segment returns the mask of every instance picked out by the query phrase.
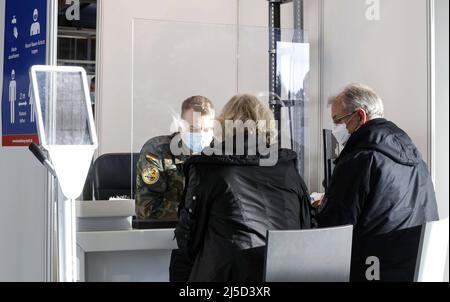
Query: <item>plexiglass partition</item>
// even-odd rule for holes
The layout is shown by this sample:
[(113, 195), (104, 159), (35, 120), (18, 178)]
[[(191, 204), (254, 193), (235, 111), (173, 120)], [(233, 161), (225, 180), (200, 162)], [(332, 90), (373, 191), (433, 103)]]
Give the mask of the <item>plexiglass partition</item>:
[[(118, 142), (118, 144), (130, 144), (130, 156), (134, 156), (133, 166), (139, 152), (148, 140), (157, 136), (169, 135), (175, 131), (174, 122), (181, 118), (181, 103), (190, 96), (203, 95), (213, 102), (217, 117), (226, 103), (236, 94), (248, 93), (256, 96), (276, 112), (280, 134), (280, 147), (294, 149), (299, 155), (298, 168), (309, 187), (318, 188), (317, 180), (314, 176), (317, 170), (317, 151), (319, 143), (318, 130), (319, 118), (311, 115), (317, 112), (309, 109), (315, 107), (314, 102), (319, 102), (309, 96), (310, 47), (306, 33), (288, 29), (277, 29), (276, 34), (276, 57), (275, 68), (272, 68), (270, 60), (269, 30), (265, 27), (247, 27), (231, 25), (174, 22), (136, 19), (133, 26), (132, 99), (130, 105), (132, 114), (130, 118), (131, 142)], [(136, 175), (132, 173), (130, 177), (134, 188)], [(275, 72), (275, 81), (271, 81), (270, 72)], [(135, 166), (132, 171), (136, 173)]]
[(53, 164), (61, 189), (67, 200), (58, 199), (57, 207), (58, 217), (57, 225), (58, 237), (59, 281), (77, 281), (76, 246), (75, 199), (81, 194), (92, 159), (94, 153), (97, 147), (97, 140), (85, 71), (81, 68), (73, 67), (39, 66), (32, 66), (31, 73), (33, 97), (36, 105), (37, 121), (40, 143), (48, 152), (50, 159)]

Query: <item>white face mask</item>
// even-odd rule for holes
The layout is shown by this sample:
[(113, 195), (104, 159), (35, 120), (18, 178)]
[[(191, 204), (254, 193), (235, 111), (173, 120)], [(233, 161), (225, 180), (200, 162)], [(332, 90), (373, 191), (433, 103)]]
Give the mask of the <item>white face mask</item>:
[(348, 130), (345, 123), (341, 123), (343, 124), (335, 124), (334, 123), (332, 132), (339, 144), (344, 145), (346, 144), (349, 139), (351, 135)]

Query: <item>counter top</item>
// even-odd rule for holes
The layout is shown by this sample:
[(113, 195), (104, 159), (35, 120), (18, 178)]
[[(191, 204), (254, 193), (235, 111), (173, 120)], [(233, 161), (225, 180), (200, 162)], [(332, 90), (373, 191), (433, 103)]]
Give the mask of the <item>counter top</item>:
[(174, 238), (174, 229), (150, 229), (140, 230), (132, 229), (134, 230), (122, 231), (112, 231), (90, 232), (77, 232), (77, 245), (85, 252), (97, 252), (143, 250), (171, 250), (177, 248), (176, 240)]

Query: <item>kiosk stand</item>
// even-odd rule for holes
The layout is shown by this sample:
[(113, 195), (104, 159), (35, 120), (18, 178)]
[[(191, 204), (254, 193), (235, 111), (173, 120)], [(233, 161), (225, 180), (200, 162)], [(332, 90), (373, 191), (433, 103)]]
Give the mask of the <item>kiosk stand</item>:
[(80, 197), (93, 156), (98, 144), (93, 117), (86, 74), (84, 69), (78, 67), (34, 66), (31, 68), (32, 90), (36, 106), (37, 125), (40, 142), (42, 146), (48, 153), (62, 191), (67, 200), (57, 200), (56, 222), (58, 257), (58, 281), (72, 282), (77, 281), (76, 232), (76, 222), (75, 199)]

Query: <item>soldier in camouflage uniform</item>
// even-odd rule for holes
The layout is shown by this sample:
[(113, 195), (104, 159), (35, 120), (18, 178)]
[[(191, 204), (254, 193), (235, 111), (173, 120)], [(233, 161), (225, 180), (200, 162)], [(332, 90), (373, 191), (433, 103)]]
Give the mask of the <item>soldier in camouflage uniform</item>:
[[(138, 219), (176, 220), (178, 216), (178, 206), (181, 200), (184, 188), (183, 164), (187, 159), (190, 154), (195, 154), (192, 150), (197, 148), (189, 146), (189, 142), (178, 143), (182, 150), (181, 155), (174, 155), (171, 151), (171, 143), (173, 139), (178, 139), (184, 136), (177, 133), (167, 136), (161, 136), (150, 139), (142, 148), (137, 166), (136, 193), (136, 214)], [(208, 125), (203, 120), (213, 120), (214, 116), (214, 111), (211, 101), (204, 97), (198, 96), (194, 96), (184, 101), (182, 107), (182, 117), (188, 127), (184, 130), (187, 134), (192, 131), (210, 131), (202, 125)], [(201, 117), (198, 124), (193, 117), (195, 113), (200, 113)]]
[(176, 134), (168, 136), (161, 136), (150, 139), (142, 149), (138, 163), (136, 185), (137, 183), (136, 206), (136, 214), (139, 219), (168, 219), (172, 220), (177, 218), (177, 207), (184, 188), (183, 164), (187, 157), (186, 155), (173, 156), (170, 150), (170, 143)]

